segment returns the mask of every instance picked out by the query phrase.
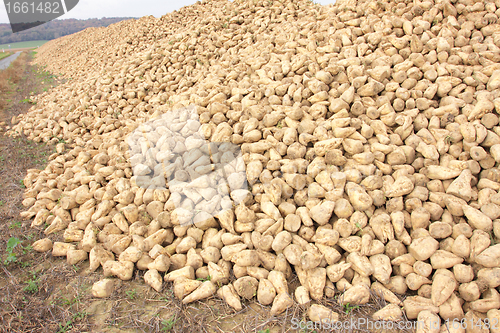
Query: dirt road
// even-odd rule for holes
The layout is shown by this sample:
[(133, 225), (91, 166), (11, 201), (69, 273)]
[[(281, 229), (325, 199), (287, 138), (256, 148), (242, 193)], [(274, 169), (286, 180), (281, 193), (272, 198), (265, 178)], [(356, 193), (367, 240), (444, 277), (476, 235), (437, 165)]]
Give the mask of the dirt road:
[(20, 51), (8, 57), (3, 59), (4, 60), (0, 60), (0, 70), (2, 70), (8, 68), (11, 62), (15, 60), (21, 53), (21, 51)]

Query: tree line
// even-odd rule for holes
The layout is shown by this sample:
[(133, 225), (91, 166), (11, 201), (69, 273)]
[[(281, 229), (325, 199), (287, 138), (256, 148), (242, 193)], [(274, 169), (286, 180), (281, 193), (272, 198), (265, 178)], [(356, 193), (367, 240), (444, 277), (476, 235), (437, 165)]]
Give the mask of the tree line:
[(109, 25), (123, 20), (127, 20), (132, 18), (124, 18), (118, 17), (116, 18), (88, 19), (84, 20), (70, 19), (54, 20), (42, 25), (23, 31), (17, 33), (13, 33), (9, 24), (0, 24), (0, 44), (14, 43), (17, 42), (41, 40), (52, 40), (67, 35), (75, 33), (90, 27), (105, 27)]

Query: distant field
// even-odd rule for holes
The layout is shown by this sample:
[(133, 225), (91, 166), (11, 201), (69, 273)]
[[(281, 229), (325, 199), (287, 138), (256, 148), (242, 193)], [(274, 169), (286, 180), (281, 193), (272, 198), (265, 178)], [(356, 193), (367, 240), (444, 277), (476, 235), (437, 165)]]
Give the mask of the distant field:
[(2, 60), (2, 59), (7, 57), (12, 54), (9, 52), (0, 52), (0, 60)]
[(2, 49), (8, 50), (8, 46), (10, 45), (10, 49), (30, 48), (35, 48), (42, 45), (48, 41), (46, 40), (41, 40), (37, 41), (28, 41), (15, 43), (5, 44), (1, 44), (0, 47), (0, 53)]

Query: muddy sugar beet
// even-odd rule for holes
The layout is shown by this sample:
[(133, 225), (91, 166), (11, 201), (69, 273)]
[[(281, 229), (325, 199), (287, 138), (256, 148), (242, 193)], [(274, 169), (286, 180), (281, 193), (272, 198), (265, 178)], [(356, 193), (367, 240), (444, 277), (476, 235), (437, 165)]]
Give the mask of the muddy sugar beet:
[[(333, 296), (350, 305), (367, 303), (374, 292), (390, 304), (376, 313), (374, 318), (399, 319), (404, 314), (408, 319), (437, 320), (499, 317), (500, 215), (500, 48), (500, 1), (413, 1), (387, 2), (338, 0), (335, 5), (325, 7), (305, 1), (238, 1), (203, 1), (158, 19), (146, 17), (68, 36), (41, 46), (36, 62), (68, 78), (67, 82), (39, 96), (29, 113), (19, 117), (7, 136), (25, 135), (35, 141), (58, 145), (45, 170), (27, 170), (24, 216), (51, 239), (38, 241), (33, 249), (66, 257), (70, 263), (89, 259), (91, 268), (127, 281), (138, 274), (154, 289), (160, 291), (165, 282), (173, 282), (175, 295), (185, 303), (218, 296), (238, 311), (250, 298), (270, 307), (271, 314), (280, 314), (295, 303), (308, 304)], [(293, 291), (287, 283), (296, 274), (301, 286)], [(319, 316), (338, 317), (323, 309)], [(178, 110), (195, 110), (189, 116)], [(310, 310), (310, 317), (316, 318), (319, 312)], [(161, 118), (170, 111), (175, 117)]]

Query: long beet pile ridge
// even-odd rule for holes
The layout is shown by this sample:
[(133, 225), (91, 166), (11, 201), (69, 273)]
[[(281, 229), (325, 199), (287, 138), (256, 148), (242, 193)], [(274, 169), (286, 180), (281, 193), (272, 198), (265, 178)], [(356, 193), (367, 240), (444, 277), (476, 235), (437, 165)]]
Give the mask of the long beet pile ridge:
[[(172, 281), (175, 294), (184, 304), (216, 295), (239, 311), (243, 300), (256, 299), (276, 316), (291, 306), (336, 297), (343, 304), (365, 304), (375, 292), (389, 304), (373, 315), (373, 319), (417, 319), (429, 323), (462, 318), (500, 320), (500, 148), (500, 1), (340, 1), (327, 7), (307, 1), (202, 1), (159, 18), (149, 17), (121, 22), (106, 28), (90, 29), (49, 42), (40, 48), (35, 62), (67, 77), (65, 83), (35, 98), (37, 104), (25, 115), (18, 117), (8, 135), (26, 135), (29, 139), (56, 145), (57, 150), (44, 170), (28, 170), (23, 215), (49, 236), (34, 243), (34, 250), (68, 258), (69, 265), (89, 259), (89, 270), (129, 281), (140, 270), (147, 284), (159, 292), (166, 281)], [(113, 279), (104, 278), (92, 287), (95, 297), (111, 294)], [(315, 304), (309, 312), (310, 318), (339, 318), (331, 309)], [(295, 273), (301, 284), (293, 291), (287, 283)]]

